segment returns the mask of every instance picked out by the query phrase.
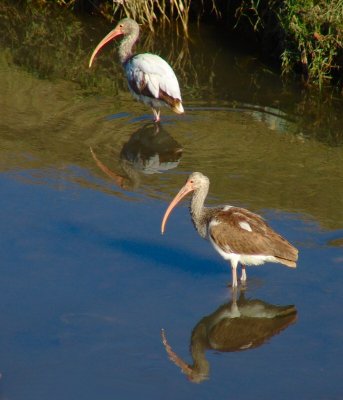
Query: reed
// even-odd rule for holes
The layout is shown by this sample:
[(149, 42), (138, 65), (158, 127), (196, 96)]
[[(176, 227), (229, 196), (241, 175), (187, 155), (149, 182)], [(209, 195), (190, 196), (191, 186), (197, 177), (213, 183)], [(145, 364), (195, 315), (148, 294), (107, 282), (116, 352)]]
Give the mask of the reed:
[[(128, 1), (122, 0), (113, 0), (113, 14), (122, 17), (127, 16), (145, 25), (149, 26), (150, 30), (154, 32), (154, 25), (156, 22), (164, 27), (178, 21), (181, 25), (183, 34), (187, 37), (189, 36), (188, 28), (189, 24), (190, 9), (192, 0), (148, 0), (144, 1), (140, 0), (132, 0)], [(213, 12), (219, 15), (219, 12), (216, 6), (216, 0), (210, 0)], [(204, 0), (201, 0), (202, 6)]]
[[(151, 31), (155, 31), (155, 24), (165, 27), (174, 24), (178, 30), (178, 23), (181, 27), (180, 33), (187, 37), (189, 36), (188, 28), (189, 24), (190, 12), (192, 0), (101, 0), (96, 3), (89, 2), (93, 8), (107, 19), (111, 20), (125, 17), (129, 17), (146, 26), (148, 26)], [(73, 9), (78, 8), (84, 8), (85, 0), (55, 0), (56, 4)], [(204, 11), (205, 2), (210, 3), (212, 12), (218, 15), (220, 14), (216, 5), (216, 0), (197, 0), (197, 13), (201, 15), (201, 6)], [(42, 4), (49, 2), (46, 0), (33, 0), (34, 2)]]

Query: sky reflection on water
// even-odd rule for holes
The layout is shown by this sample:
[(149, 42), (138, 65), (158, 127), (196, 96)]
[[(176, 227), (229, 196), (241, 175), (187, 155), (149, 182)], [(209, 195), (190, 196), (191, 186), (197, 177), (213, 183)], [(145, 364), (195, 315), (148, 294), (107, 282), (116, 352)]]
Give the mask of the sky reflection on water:
[[(127, 399), (140, 398), (159, 399), (222, 398), (243, 399), (340, 399), (343, 393), (340, 366), (343, 355), (342, 326), (342, 242), (343, 203), (342, 148), (304, 134), (294, 119), (276, 106), (281, 95), (275, 88), (275, 78), (258, 80), (259, 70), (240, 69), (227, 80), (235, 81), (236, 105), (222, 95), (230, 90), (225, 80), (221, 87), (213, 86), (192, 97), (188, 80), (186, 91), (186, 116), (176, 117), (165, 111), (159, 134), (147, 121), (147, 110), (124, 91), (115, 96), (94, 95), (67, 81), (39, 79), (11, 62), (6, 52), (0, 58), (0, 80), (2, 87), (0, 134), (1, 160), (1, 251), (0, 309), (1, 399)], [(192, 331), (202, 319), (231, 302), (231, 293), (227, 286), (231, 278), (229, 267), (195, 231), (191, 223), (186, 202), (174, 211), (165, 236), (160, 235), (161, 219), (167, 205), (189, 173), (198, 169), (212, 178), (208, 205), (225, 203), (244, 206), (263, 215), (273, 227), (300, 249), (298, 269), (294, 270), (271, 264), (249, 269), (245, 298), (278, 307), (293, 304), (297, 311), (297, 321), (259, 347), (242, 352), (206, 351), (211, 373), (208, 380), (193, 386), (168, 359), (160, 334), (163, 327), (173, 351), (188, 364), (192, 360), (188, 347)], [(249, 93), (243, 83), (253, 77), (260, 82), (261, 90)], [(225, 59), (232, 60), (233, 54), (217, 55), (215, 66)]]

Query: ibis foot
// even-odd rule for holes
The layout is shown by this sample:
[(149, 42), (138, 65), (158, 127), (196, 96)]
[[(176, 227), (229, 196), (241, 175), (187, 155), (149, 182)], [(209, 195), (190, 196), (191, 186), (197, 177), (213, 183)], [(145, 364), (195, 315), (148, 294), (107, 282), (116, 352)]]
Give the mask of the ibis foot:
[(154, 117), (154, 122), (157, 123), (161, 122), (160, 121), (160, 110), (157, 110), (153, 108), (152, 110), (155, 118)]

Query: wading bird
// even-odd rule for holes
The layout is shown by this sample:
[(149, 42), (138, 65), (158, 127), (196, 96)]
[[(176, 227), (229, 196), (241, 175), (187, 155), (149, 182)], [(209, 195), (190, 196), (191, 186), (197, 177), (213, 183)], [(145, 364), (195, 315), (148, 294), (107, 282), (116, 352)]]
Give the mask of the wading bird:
[(190, 208), (191, 216), (195, 227), (202, 238), (208, 237), (217, 252), (226, 260), (231, 261), (232, 277), (232, 288), (237, 287), (237, 267), (240, 262), (242, 269), (241, 282), (247, 281), (245, 265), (258, 265), (268, 262), (280, 263), (289, 267), (295, 268), (298, 257), (298, 250), (271, 228), (262, 217), (245, 209), (228, 205), (212, 208), (204, 207), (204, 202), (209, 190), (209, 179), (200, 172), (195, 172), (190, 175), (185, 184), (169, 205), (164, 215), (161, 227), (162, 235), (164, 231), (166, 222), (172, 210), (188, 193), (193, 192)]
[(133, 46), (138, 39), (139, 35), (139, 26), (133, 19), (126, 18), (119, 21), (116, 27), (102, 39), (93, 52), (89, 62), (89, 67), (91, 67), (94, 59), (101, 48), (110, 41), (118, 37), (122, 38), (119, 48), (119, 59), (123, 66), (128, 82), (129, 90), (136, 99), (148, 105), (152, 108), (155, 122), (160, 122), (160, 107), (165, 106), (169, 107), (175, 112), (179, 114), (184, 113), (179, 85), (173, 70), (167, 62), (157, 55), (146, 53), (135, 55), (132, 50)]

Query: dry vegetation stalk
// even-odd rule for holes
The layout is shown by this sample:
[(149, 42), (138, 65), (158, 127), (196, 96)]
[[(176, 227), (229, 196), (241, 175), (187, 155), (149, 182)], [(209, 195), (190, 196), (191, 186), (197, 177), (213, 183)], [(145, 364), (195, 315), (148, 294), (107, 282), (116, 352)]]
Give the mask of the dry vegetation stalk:
[[(182, 32), (187, 38), (189, 34), (188, 31), (191, 0), (145, 0), (147, 1), (139, 0), (113, 0), (113, 14), (121, 17), (126, 16), (134, 19), (138, 22), (149, 26), (150, 30), (154, 31), (154, 23), (158, 22), (159, 25), (165, 26), (173, 22), (180, 22), (182, 27)], [(219, 14), (216, 4), (216, 0), (210, 0), (212, 4), (212, 9), (218, 16)]]

